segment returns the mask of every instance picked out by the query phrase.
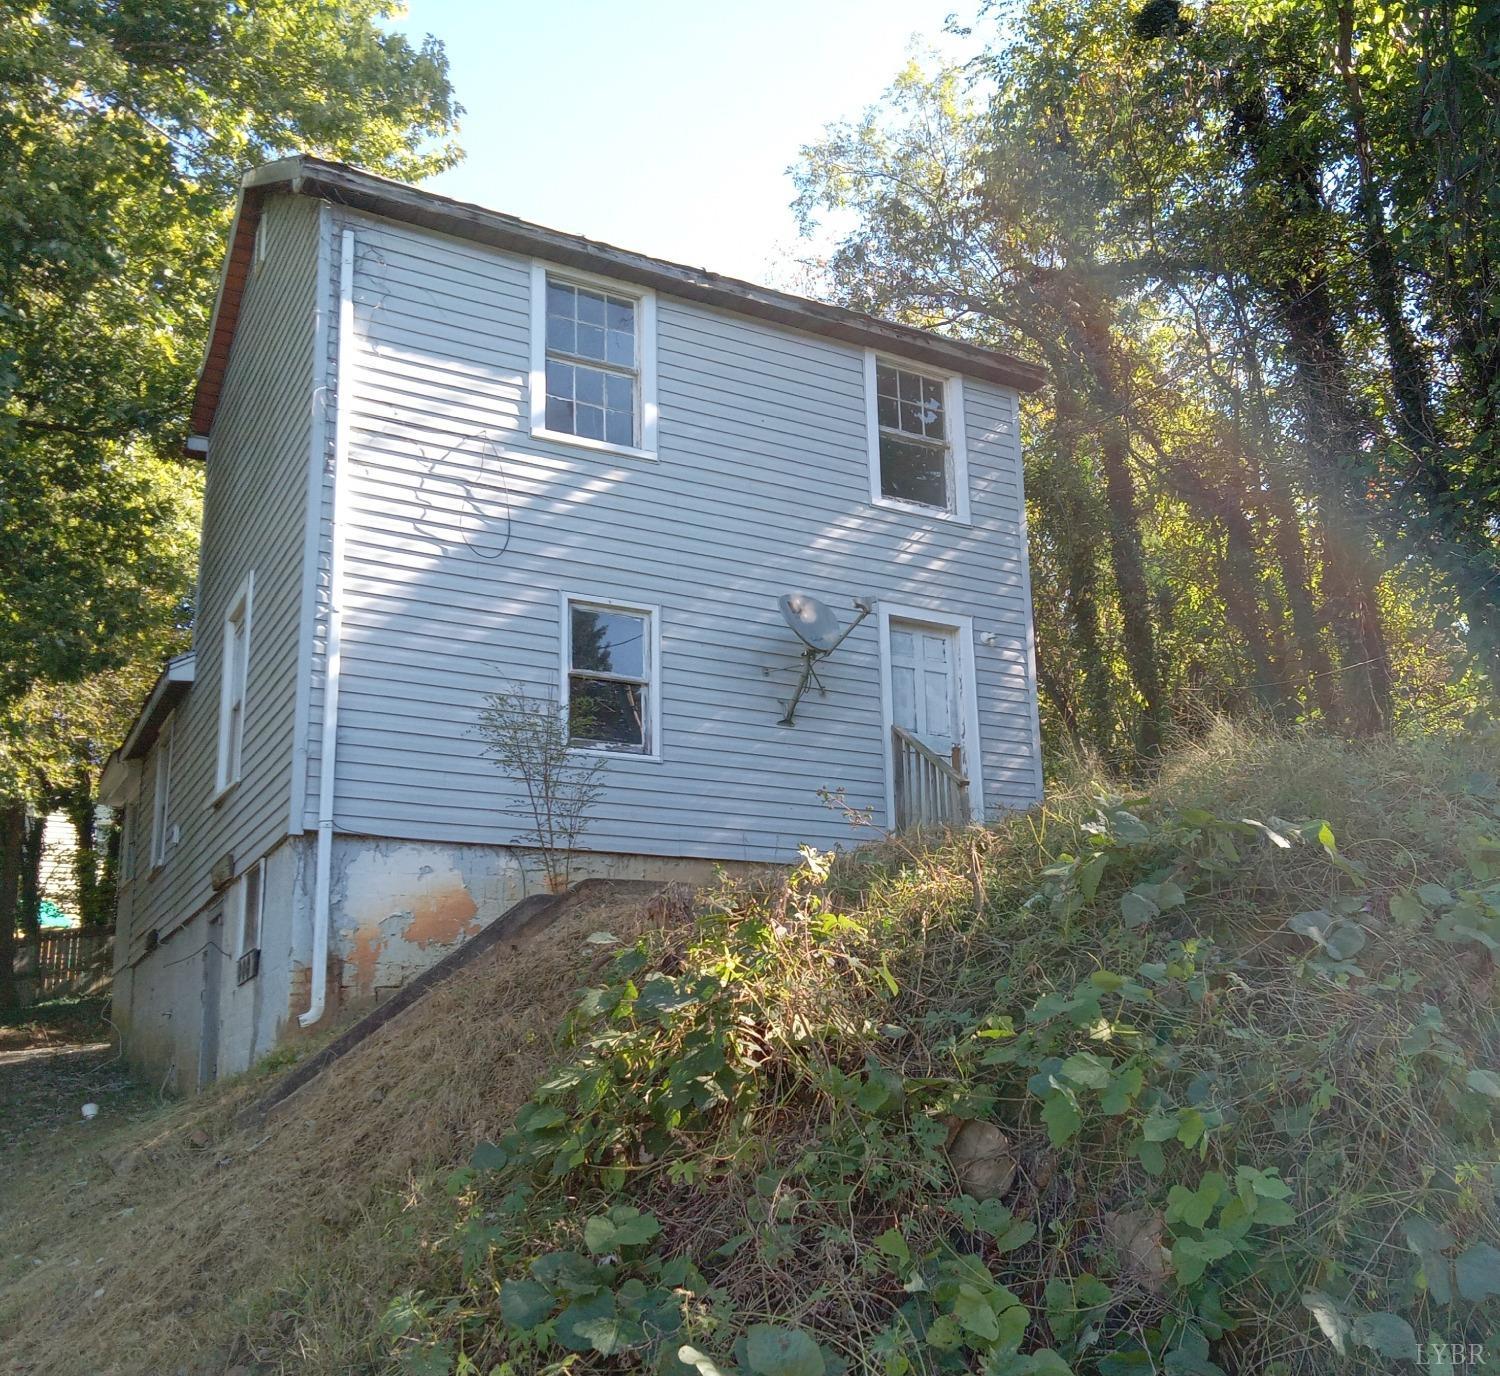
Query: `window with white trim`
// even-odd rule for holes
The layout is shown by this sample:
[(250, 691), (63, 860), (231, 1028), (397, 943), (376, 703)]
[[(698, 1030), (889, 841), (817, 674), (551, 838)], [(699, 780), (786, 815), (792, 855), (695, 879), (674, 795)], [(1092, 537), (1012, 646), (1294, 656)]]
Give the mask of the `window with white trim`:
[(241, 778), (249, 667), (253, 582), (252, 573), (242, 585), (224, 617), (222, 639), (220, 713), (216, 783), (218, 792), (222, 793)]
[(654, 295), (632, 291), (611, 283), (559, 273), (535, 263), (533, 283), (532, 429), (535, 434), (606, 449), (648, 455), (655, 448), (654, 347)]
[(962, 387), (959, 378), (939, 376), (871, 354), (867, 356), (867, 386), (869, 390), (870, 444), (872, 499), (883, 504), (968, 518), (963, 438)]
[(151, 834), (151, 868), (156, 869), (164, 865), (173, 840), (171, 833), (171, 784), (173, 745), (175, 734), (175, 713), (168, 716), (159, 731), (156, 742)]
[(566, 709), (571, 743), (576, 746), (649, 755), (656, 753), (654, 721), (656, 686), (655, 615), (648, 609), (570, 599), (566, 602)]
[(239, 929), (239, 941), (238, 954), (242, 955), (259, 947), (263, 917), (265, 860), (258, 861), (241, 876), (238, 883), (237, 913)]

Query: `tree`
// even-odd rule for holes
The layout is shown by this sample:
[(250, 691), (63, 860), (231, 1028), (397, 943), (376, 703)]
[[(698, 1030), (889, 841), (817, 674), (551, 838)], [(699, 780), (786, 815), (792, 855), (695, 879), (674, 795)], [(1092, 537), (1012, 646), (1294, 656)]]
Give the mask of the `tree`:
[(592, 821), (591, 813), (603, 792), (602, 776), (607, 762), (603, 755), (579, 753), (571, 744), (578, 704), (572, 713), (551, 698), (530, 695), (518, 684), (488, 695), (479, 716), (477, 731), (486, 752), (503, 771), (520, 783), (523, 793), (509, 810), (530, 820), (531, 828), (514, 839), (539, 850), (549, 889), (565, 890), (570, 882), (572, 858), (578, 842)]
[[(248, 167), (301, 150), (346, 159), (392, 175), (418, 179), (458, 157), (452, 138), (457, 115), (441, 46), (432, 38), (417, 47), (385, 26), (397, 8), (386, 0), (262, 0), (251, 7), (223, 0), (52, 0), (0, 18), (0, 460), (0, 726), (13, 740), (56, 687), (139, 666), (185, 626), (182, 529), (195, 523), (196, 472), (180, 455), (196, 366), (201, 356), (238, 179)], [(33, 797), (11, 777), (0, 790), (0, 814), (12, 820)], [(0, 857), (0, 903), (17, 888), (17, 868)], [(75, 783), (97, 762), (91, 746), (70, 763)]]
[[(876, 108), (803, 151), (797, 203), (809, 230), (833, 212), (841, 234), (821, 269), (826, 288), (848, 303), (1033, 355), (1048, 363), (1052, 386), (1026, 410), (1040, 677), (1046, 728), (1113, 754), (1149, 755), (1162, 731), (1213, 710), (1258, 710), (1366, 733), (1408, 714), (1460, 706), (1500, 670), (1500, 562), (1490, 388), (1500, 353), (1488, 219), (1475, 196), (1497, 194), (1494, 101), (1500, 58), (1474, 11), (1446, 3), (1388, 7), (1378, 24), (1348, 4), (1323, 9), (1265, 0), (1189, 9), (1172, 0), (1027, 0), (1000, 11), (1003, 27), (967, 67), (928, 74), (911, 66)], [(1414, 667), (1437, 644), (1438, 676)]]

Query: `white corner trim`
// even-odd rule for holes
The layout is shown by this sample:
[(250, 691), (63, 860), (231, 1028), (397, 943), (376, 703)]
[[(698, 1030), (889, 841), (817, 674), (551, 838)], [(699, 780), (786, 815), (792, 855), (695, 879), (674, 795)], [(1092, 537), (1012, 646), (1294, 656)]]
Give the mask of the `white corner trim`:
[(970, 492), (967, 458), (966, 419), (963, 379), (958, 375), (943, 375), (945, 412), (948, 423), (948, 468), (952, 505), (946, 509), (886, 497), (881, 490), (880, 465), (880, 433), (877, 396), (877, 362), (882, 359), (905, 369), (933, 377), (931, 369), (892, 356), (879, 354), (872, 348), (864, 351), (864, 384), (870, 502), (874, 505), (918, 517), (942, 520), (961, 525), (971, 525)]
[(661, 618), (659, 605), (625, 600), (613, 595), (574, 590), (560, 589), (558, 593), (559, 636), (558, 641), (558, 704), (565, 718), (569, 708), (570, 646), (570, 603), (648, 617), (647, 665), (649, 689), (648, 698), (647, 751), (641, 752), (586, 746), (571, 747), (578, 752), (607, 758), (652, 763), (662, 763), (661, 722)]
[[(529, 400), (529, 432), (533, 438), (593, 451), (646, 460), (658, 459), (657, 332), (657, 298), (653, 290), (533, 259), (531, 265)], [(603, 290), (636, 300), (638, 308), (636, 312), (640, 446), (626, 446), (548, 429), (545, 422), (546, 398), (546, 284), (549, 273), (564, 281)]]
[(332, 290), (332, 217), (328, 202), (319, 202), (313, 327), (314, 345), (308, 452), (305, 475), (302, 574), (299, 595), (297, 659), (294, 699), (292, 767), (289, 785), (287, 830), (291, 836), (306, 832), (311, 722), (311, 700), (314, 670), (319, 562), (322, 527), (322, 498), (328, 457), (329, 319), (327, 296)]
[(1035, 801), (1041, 802), (1045, 795), (1042, 741), (1039, 716), (1039, 689), (1037, 663), (1037, 649), (1030, 559), (1028, 513), (1025, 491), (1024, 470), (1019, 441), (1019, 418), (1020, 396), (1017, 388), (1006, 389), (1012, 412), (1012, 422), (1008, 425), (1009, 445), (1012, 451), (1018, 493), (1020, 498), (1019, 545), (1018, 555), (1021, 563), (1026, 639), (1026, 670), (1033, 752), (1033, 774), (1035, 789)]
[(977, 701), (977, 686), (972, 617), (950, 614), (938, 610), (881, 600), (877, 606), (882, 734), (882, 749), (887, 829), (894, 829), (896, 816), (891, 741), (893, 718), (891, 687), (890, 624), (893, 619), (955, 632), (958, 648), (959, 695), (963, 756), (969, 779), (970, 816), (974, 822), (983, 822), (985, 815), (982, 763), (983, 755)]

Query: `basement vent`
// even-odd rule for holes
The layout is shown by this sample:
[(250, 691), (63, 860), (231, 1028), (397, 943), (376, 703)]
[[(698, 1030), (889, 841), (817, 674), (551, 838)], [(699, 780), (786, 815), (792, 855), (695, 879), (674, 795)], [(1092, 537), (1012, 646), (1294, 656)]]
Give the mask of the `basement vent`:
[(237, 960), (237, 985), (244, 985), (256, 976), (260, 967), (260, 948), (254, 948), (247, 951)]

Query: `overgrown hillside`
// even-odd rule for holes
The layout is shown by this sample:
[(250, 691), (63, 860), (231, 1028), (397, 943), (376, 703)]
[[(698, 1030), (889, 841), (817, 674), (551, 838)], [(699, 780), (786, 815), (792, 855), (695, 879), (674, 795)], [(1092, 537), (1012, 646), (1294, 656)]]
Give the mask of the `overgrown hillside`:
[(1500, 1101), (1494, 954), (1500, 947), (1500, 735), (1348, 747), (1315, 738), (1269, 739), (1227, 732), (1174, 756), (1147, 798), (1108, 796), (1093, 779), (1058, 786), (1045, 810), (929, 847), (889, 844), (806, 865), (786, 885), (702, 895), (694, 921), (660, 905), (579, 912), (521, 951), (499, 951), (396, 1020), (262, 1126), (235, 1127), (234, 1112), (266, 1088), (268, 1071), (207, 1098), (59, 1127), (0, 1195), (0, 1372), (100, 1373), (657, 1372), (680, 1376), (831, 1376), (839, 1372), (1312, 1373), (1443, 1368), (1458, 1344), (1480, 1343), (1500, 1361), (1495, 1112)]
[(1310, 738), (1275, 741), (1225, 733), (1176, 757), (1148, 797), (1107, 796), (1088, 786), (1034, 814), (925, 849), (890, 843), (833, 864), (813, 855), (783, 888), (727, 890), (706, 902), (694, 927), (626, 944), (574, 1012), (566, 1053), (506, 1134), (451, 1178), (460, 1220), (385, 1316), (382, 1345), (408, 1372), (581, 1370), (797, 1376), (842, 1372), (1306, 1373), (1472, 1365), (1478, 1344), (1500, 1362), (1496, 1112), (1500, 1109), (1500, 1030), (1495, 1019), (1495, 953), (1500, 950), (1500, 739), (1345, 746)]

